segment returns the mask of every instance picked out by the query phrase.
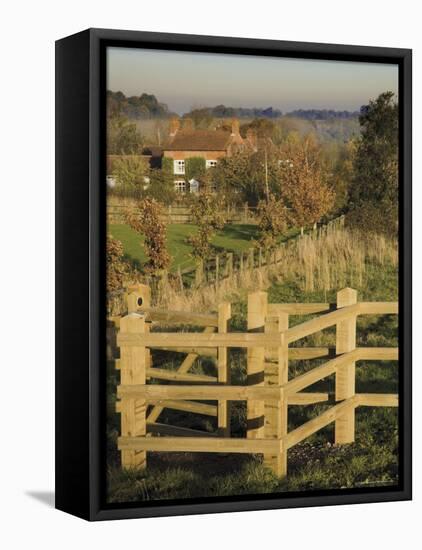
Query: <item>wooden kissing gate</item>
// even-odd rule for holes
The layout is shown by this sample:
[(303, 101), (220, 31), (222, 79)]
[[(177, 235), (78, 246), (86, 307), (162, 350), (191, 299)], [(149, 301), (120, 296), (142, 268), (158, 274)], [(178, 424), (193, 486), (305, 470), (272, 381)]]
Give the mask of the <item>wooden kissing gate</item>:
[[(269, 304), (266, 292), (256, 292), (248, 295), (247, 332), (228, 332), (231, 309), (229, 303), (220, 303), (217, 314), (199, 314), (150, 308), (150, 288), (144, 285), (136, 285), (128, 288), (128, 315), (114, 321), (118, 326), (117, 344), (120, 348), (120, 359), (115, 362), (120, 372), (120, 384), (117, 389), (117, 410), (121, 415), (121, 436), (117, 439), (123, 468), (142, 468), (146, 466), (146, 452), (261, 453), (265, 463), (279, 478), (287, 475), (287, 450), (331, 423), (335, 422), (335, 444), (353, 443), (355, 436), (355, 409), (360, 406), (398, 407), (398, 394), (360, 394), (355, 392), (355, 364), (362, 360), (398, 360), (398, 348), (356, 347), (356, 320), (359, 315), (398, 314), (398, 302), (358, 302), (356, 290), (346, 288), (337, 293), (337, 304), (309, 303)], [(334, 373), (335, 377), (335, 404), (311, 420), (288, 432), (288, 405), (306, 405), (329, 401), (329, 394), (304, 392), (306, 388)], [(163, 408), (168, 408), (217, 417), (217, 431), (213, 433), (157, 423)], [(247, 386), (231, 385), (227, 348), (247, 348)], [(247, 401), (247, 438), (230, 437), (230, 401)], [(336, 326), (336, 346), (334, 350), (327, 347), (291, 347), (298, 340), (332, 326)], [(151, 364), (151, 348), (179, 352), (186, 355), (177, 370), (159, 369)], [(327, 362), (289, 380), (288, 360), (305, 360), (326, 357)], [(189, 373), (195, 361), (201, 355), (216, 357), (217, 364), (216, 376)], [(161, 323), (203, 326), (203, 332), (151, 332), (150, 327)], [(289, 316), (310, 314), (319, 315), (289, 329)], [(148, 379), (174, 381), (178, 384), (147, 384)]]

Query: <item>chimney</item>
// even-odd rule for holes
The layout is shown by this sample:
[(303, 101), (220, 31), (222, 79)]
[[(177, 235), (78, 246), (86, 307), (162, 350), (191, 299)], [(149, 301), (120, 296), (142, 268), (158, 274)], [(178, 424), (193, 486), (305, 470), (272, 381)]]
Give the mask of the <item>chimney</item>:
[(178, 131), (180, 126), (180, 122), (178, 118), (174, 117), (170, 119), (169, 130), (169, 137), (174, 138)]
[(246, 133), (246, 138), (248, 142), (252, 149), (256, 152), (258, 149), (258, 139), (256, 130), (249, 128)]
[(239, 122), (238, 120), (234, 118), (235, 119), (232, 119), (231, 129), (232, 127), (231, 135), (234, 136), (238, 136), (239, 134)]
[(183, 124), (182, 129), (189, 132), (193, 131), (194, 127), (193, 126), (193, 120), (190, 118), (187, 118), (183, 119)]

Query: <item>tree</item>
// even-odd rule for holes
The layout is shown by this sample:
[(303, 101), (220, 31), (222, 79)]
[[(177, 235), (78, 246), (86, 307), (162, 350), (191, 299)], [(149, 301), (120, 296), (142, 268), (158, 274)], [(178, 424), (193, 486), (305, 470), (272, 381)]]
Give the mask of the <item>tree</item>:
[(349, 199), (349, 194), (353, 184), (353, 161), (355, 153), (355, 142), (352, 140), (344, 144), (336, 144), (337, 153), (333, 155), (334, 159), (330, 173), (330, 183), (335, 191), (336, 199), (335, 197), (334, 211), (338, 213), (344, 212), (348, 205)]
[(215, 186), (219, 192), (224, 193), (229, 204), (242, 204), (246, 202), (251, 206), (255, 206), (263, 199), (267, 197), (267, 188), (266, 183), (268, 182), (269, 191), (276, 196), (280, 197), (280, 181), (281, 171), (278, 156), (271, 151), (261, 150), (253, 154), (241, 152), (229, 157), (222, 158), (213, 171), (212, 176)]
[(293, 223), (301, 228), (302, 235), (304, 226), (316, 224), (322, 217), (330, 212), (335, 202), (335, 193), (327, 183), (328, 176), (320, 156), (320, 148), (312, 137), (307, 137), (301, 142), (295, 142), (285, 151), (286, 156), (281, 165), (283, 170), (282, 185), (282, 194), (290, 208), (290, 216)]
[(116, 159), (113, 166), (113, 173), (119, 185), (127, 190), (137, 190), (139, 194), (146, 190), (149, 183), (149, 178), (150, 172), (148, 164), (141, 156), (135, 155), (128, 155)]
[(193, 223), (198, 226), (198, 233), (189, 237), (188, 242), (193, 246), (193, 256), (198, 259), (205, 260), (211, 256), (211, 240), (216, 230), (224, 228), (225, 221), (224, 197), (212, 193), (205, 184), (203, 189), (197, 196), (192, 198), (192, 202), (190, 211)]
[(107, 105), (108, 115), (112, 116), (117, 114), (125, 116), (129, 118), (141, 119), (160, 118), (168, 118), (173, 114), (169, 112), (167, 105), (158, 101), (155, 95), (144, 93), (140, 96), (134, 96), (126, 97), (121, 91), (115, 92), (109, 90), (107, 93)]
[(381, 94), (367, 105), (362, 107), (359, 119), (361, 130), (361, 136), (358, 141), (356, 153), (353, 164), (354, 174), (350, 195), (350, 210), (347, 217), (349, 222), (361, 228), (393, 234), (397, 233), (398, 205), (398, 105), (392, 92), (386, 92)]
[(140, 234), (144, 236), (144, 246), (148, 261), (145, 267), (145, 271), (157, 276), (164, 270), (168, 268), (171, 258), (167, 250), (166, 237), (166, 225), (163, 219), (163, 214), (162, 207), (159, 202), (152, 198), (147, 197), (139, 201), (137, 211), (132, 210), (128, 213), (126, 218), (129, 225)]
[(261, 235), (259, 241), (261, 247), (267, 250), (271, 250), (276, 246), (278, 238), (285, 230), (287, 226), (287, 212), (285, 202), (281, 199), (277, 199), (274, 195), (270, 194), (267, 200), (260, 201), (257, 208), (258, 220), (258, 225)]
[(211, 125), (214, 119), (209, 108), (198, 108), (196, 109), (192, 109), (184, 118), (190, 117), (194, 124), (195, 128), (199, 129), (200, 128), (204, 129), (208, 129)]
[(143, 143), (143, 139), (135, 123), (131, 123), (124, 117), (120, 115), (107, 116), (107, 150), (108, 154), (124, 155), (139, 154), (142, 148)]
[(242, 124), (240, 128), (240, 132), (243, 137), (246, 137), (248, 129), (254, 130), (259, 138), (272, 138), (275, 130), (276, 125), (271, 119), (265, 118), (256, 118), (248, 123)]
[(165, 205), (169, 205), (173, 203), (176, 197), (176, 192), (174, 186), (174, 175), (162, 169), (152, 169), (149, 173), (150, 182), (144, 193), (144, 195), (152, 198)]

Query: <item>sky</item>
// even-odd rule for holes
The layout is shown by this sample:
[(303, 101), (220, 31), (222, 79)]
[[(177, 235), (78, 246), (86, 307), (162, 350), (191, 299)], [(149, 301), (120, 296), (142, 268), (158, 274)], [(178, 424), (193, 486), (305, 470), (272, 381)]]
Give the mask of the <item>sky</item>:
[(398, 94), (398, 65), (283, 58), (138, 49), (134, 48), (107, 48), (107, 90), (121, 91), (127, 96), (149, 93), (155, 95), (160, 102), (167, 103), (170, 110), (182, 114), (193, 108), (210, 107), (220, 104), (233, 107), (254, 107), (265, 108), (271, 106), (285, 113), (297, 109), (330, 109), (355, 111), (382, 92), (388, 90)]

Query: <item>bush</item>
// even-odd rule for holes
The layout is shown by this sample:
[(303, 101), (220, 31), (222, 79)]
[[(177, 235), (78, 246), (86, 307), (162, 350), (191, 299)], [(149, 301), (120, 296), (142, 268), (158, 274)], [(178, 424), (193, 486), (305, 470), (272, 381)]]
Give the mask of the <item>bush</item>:
[(123, 246), (121, 242), (110, 235), (107, 236), (106, 251), (106, 257), (107, 275), (106, 279), (107, 285), (107, 291), (110, 292), (120, 289), (123, 285), (124, 279), (128, 272), (128, 267), (123, 258), (124, 257)]
[(145, 236), (144, 244), (146, 254), (149, 260), (146, 265), (145, 270), (156, 276), (163, 270), (167, 269), (170, 263), (171, 259), (167, 250), (166, 239), (166, 226), (163, 217), (162, 207), (159, 202), (152, 198), (143, 198), (138, 205), (138, 212), (132, 211), (127, 216), (127, 222), (137, 232)]

